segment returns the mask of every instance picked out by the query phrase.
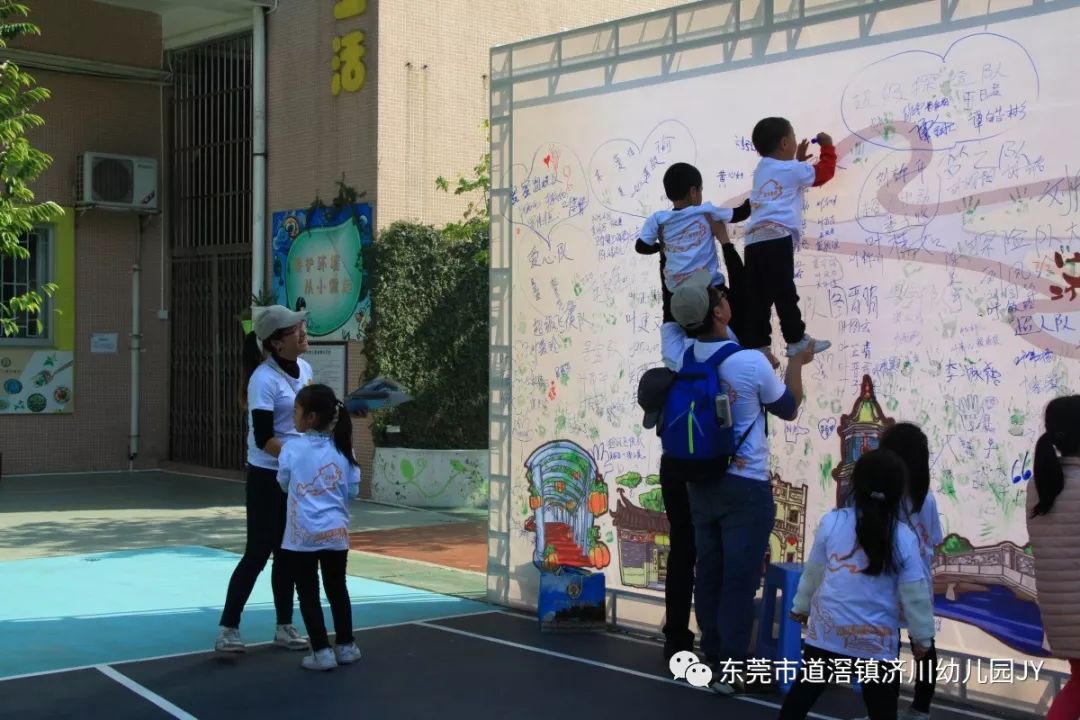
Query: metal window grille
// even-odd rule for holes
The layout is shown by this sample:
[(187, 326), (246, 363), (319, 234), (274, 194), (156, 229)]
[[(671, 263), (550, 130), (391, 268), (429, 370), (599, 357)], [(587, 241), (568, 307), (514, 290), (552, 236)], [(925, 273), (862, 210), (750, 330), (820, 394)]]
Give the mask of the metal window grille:
[[(49, 232), (45, 229), (35, 229), (20, 237), (20, 245), (28, 251), (27, 257), (23, 258), (7, 255), (0, 257), (0, 298), (6, 306), (13, 299), (34, 291), (41, 292), (44, 285), (50, 281), (49, 242)], [(49, 338), (50, 320), (47, 297), (41, 314), (27, 311), (15, 311), (12, 316), (18, 330), (11, 338), (23, 340), (45, 340)]]
[(171, 459), (206, 467), (233, 469), (243, 467), (246, 430), (245, 415), (240, 405), (242, 378), (242, 328), (236, 316), (250, 304), (252, 165), (252, 36), (246, 33), (169, 53), (168, 61), (174, 78), (170, 117), (172, 145), (169, 160), (172, 287)]

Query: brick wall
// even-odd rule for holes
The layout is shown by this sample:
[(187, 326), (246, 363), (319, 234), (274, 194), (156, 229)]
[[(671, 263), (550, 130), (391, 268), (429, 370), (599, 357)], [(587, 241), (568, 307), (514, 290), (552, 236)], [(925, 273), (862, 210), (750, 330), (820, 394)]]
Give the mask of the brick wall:
[[(268, 175), (267, 226), (274, 211), (308, 207), (317, 195), (327, 203), (336, 195), (336, 181), (344, 177), (346, 184), (366, 193), (378, 223), (376, 145), (378, 57), (375, 52), (378, 34), (376, 20), (380, 3), (369, 0), (364, 14), (345, 20), (334, 20), (332, 2), (312, 3), (283, 2), (267, 18)], [(331, 93), (333, 37), (357, 30), (364, 32), (366, 77), (364, 86), (357, 92), (342, 91), (336, 97)], [(369, 495), (374, 449), (368, 422), (358, 421), (353, 442), (364, 478), (363, 493)], [(351, 343), (348, 352), (348, 382), (350, 389), (357, 385), (365, 366), (362, 343)]]
[(683, 0), (550, 0), (543, 3), (464, 0), (399, 0), (380, 4), (378, 53), (381, 72), (378, 90), (379, 228), (399, 219), (416, 219), (436, 224), (459, 219), (468, 201), (436, 190), (434, 181), (440, 174), (452, 180), (461, 172), (468, 176), (488, 146), (481, 124), (489, 115), (488, 77), (491, 47), (536, 37), (687, 3)]
[[(131, 214), (92, 210), (76, 218), (75, 414), (66, 415), (0, 415), (4, 473), (83, 471), (127, 468), (130, 392), (131, 270), (139, 234), (137, 217)], [(76, 155), (87, 150), (160, 158), (160, 106), (157, 86), (29, 70), (53, 97), (39, 107), (47, 125), (31, 133), (33, 144), (53, 156), (53, 165), (33, 187), (38, 197), (70, 207), (74, 198)], [(18, 45), (29, 50), (130, 65), (159, 67), (161, 54), (160, 19), (154, 14), (101, 5), (87, 0), (33, 3), (31, 19), (43, 33)], [(151, 221), (142, 237), (142, 329), (141, 448), (135, 467), (155, 467), (168, 456), (168, 323), (156, 319), (161, 275), (161, 224), (157, 217)], [(90, 354), (90, 334), (96, 332), (116, 332), (118, 339), (118, 354)]]

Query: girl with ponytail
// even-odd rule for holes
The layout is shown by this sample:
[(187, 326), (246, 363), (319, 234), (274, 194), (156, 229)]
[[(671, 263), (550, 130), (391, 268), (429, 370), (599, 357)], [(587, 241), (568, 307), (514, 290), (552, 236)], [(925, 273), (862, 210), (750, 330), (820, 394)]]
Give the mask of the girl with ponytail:
[[(918, 426), (907, 422), (902, 422), (889, 427), (882, 436), (879, 447), (893, 452), (904, 462), (907, 472), (907, 481), (902, 502), (902, 517), (918, 539), (925, 576), (932, 579), (932, 563), (936, 547), (943, 542), (943, 534), (935, 496), (930, 489), (930, 456), (928, 438)], [(937, 658), (935, 645), (932, 640), (925, 657), (918, 665), (912, 702), (903, 719), (908, 720), (928, 720), (937, 676)]]
[[(360, 470), (352, 449), (352, 422), (344, 405), (327, 385), (313, 384), (303, 388), (296, 395), (293, 419), (297, 431), (304, 434), (285, 445), (279, 458), (278, 483), (288, 495), (286, 525), (282, 547), (291, 568), (312, 652), (303, 659), (301, 667), (312, 670), (327, 670), (359, 660), (360, 652), (354, 642), (352, 630), (351, 600), (346, 585), (349, 517), (348, 502), (359, 495)], [(335, 647), (330, 646), (320, 601), (319, 579), (320, 571), (335, 626)]]
[(820, 523), (793, 602), (792, 619), (808, 625), (802, 660), (828, 666), (817, 683), (800, 672), (783, 703), (779, 720), (803, 720), (841, 665), (851, 669), (859, 663), (877, 666), (877, 674), (867, 673), (862, 682), (862, 695), (870, 720), (896, 720), (900, 683), (898, 673), (889, 673), (885, 664), (899, 657), (900, 610), (906, 615), (915, 656), (920, 661), (934, 640), (934, 625), (929, 584), (923, 568), (917, 539), (903, 519), (903, 497), (907, 472), (903, 461), (889, 450), (877, 449), (862, 454), (853, 470), (850, 504), (825, 515)]
[(1080, 396), (1075, 395), (1053, 399), (1045, 408), (1045, 430), (1036, 443), (1032, 481), (1027, 486), (1028, 531), (1034, 560), (1038, 603), (1045, 633), (1052, 655), (1070, 661), (1071, 678), (1055, 698), (1046, 716), (1047, 720), (1077, 720), (1080, 716), (1080, 615), (1077, 600), (1080, 595), (1080, 566), (1077, 562), (1074, 539), (1080, 535)]

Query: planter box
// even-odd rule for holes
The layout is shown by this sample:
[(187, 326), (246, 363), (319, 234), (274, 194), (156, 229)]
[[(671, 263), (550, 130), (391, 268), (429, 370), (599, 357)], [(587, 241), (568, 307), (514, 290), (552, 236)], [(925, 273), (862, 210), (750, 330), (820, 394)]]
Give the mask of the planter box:
[(401, 448), (377, 448), (373, 465), (372, 500), (418, 507), (440, 508), (488, 507), (490, 454), (488, 450), (432, 450)]

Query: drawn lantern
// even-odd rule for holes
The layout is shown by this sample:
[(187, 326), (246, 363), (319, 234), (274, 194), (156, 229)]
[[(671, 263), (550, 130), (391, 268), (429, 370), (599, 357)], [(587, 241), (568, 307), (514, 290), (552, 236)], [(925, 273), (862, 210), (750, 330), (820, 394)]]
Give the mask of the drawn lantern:
[(588, 510), (595, 516), (602, 515), (608, 511), (608, 493), (606, 483), (603, 481), (602, 476), (598, 476), (598, 480), (592, 486), (588, 502)]

